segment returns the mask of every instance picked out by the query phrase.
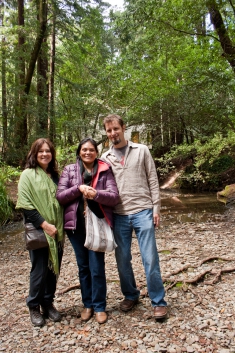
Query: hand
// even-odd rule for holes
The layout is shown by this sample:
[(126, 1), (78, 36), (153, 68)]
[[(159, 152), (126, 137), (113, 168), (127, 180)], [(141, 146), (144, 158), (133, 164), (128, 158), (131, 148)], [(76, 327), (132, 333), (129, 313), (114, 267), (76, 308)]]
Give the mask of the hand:
[(49, 223), (45, 221), (40, 225), (45, 232), (54, 239), (55, 239), (56, 233), (57, 235), (57, 230), (55, 226), (51, 224), (49, 224)]
[(89, 186), (83, 184), (83, 186), (82, 184), (79, 188), (80, 190), (83, 194), (85, 198), (90, 199), (94, 199), (95, 195), (96, 197), (97, 191), (95, 189)]
[(154, 227), (156, 227), (154, 228), (159, 227), (160, 223), (160, 215), (158, 214), (154, 214), (153, 217), (154, 223)]

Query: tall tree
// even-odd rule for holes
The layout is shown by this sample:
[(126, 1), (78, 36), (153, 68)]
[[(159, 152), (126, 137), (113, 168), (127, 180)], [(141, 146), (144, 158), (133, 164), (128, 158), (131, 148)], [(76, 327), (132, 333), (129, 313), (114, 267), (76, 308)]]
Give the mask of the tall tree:
[[(38, 9), (37, 17), (38, 19), (37, 24), (37, 31), (36, 36), (30, 56), (28, 62), (28, 66), (25, 71), (25, 56), (20, 57), (20, 78), (19, 103), (17, 111), (17, 115), (15, 125), (15, 129), (14, 148), (17, 152), (17, 155), (21, 158), (18, 151), (22, 151), (22, 154), (25, 155), (25, 151), (23, 150), (23, 146), (27, 145), (28, 138), (27, 129), (28, 129), (27, 122), (27, 109), (28, 97), (30, 90), (32, 80), (36, 63), (44, 40), (46, 36), (47, 22), (47, 0), (37, 0), (37, 11)], [(19, 35), (19, 51), (22, 55), (25, 42), (24, 33), (24, 0), (18, 0), (18, 22), (20, 30)]]
[[(14, 136), (14, 140), (13, 144), (14, 148), (18, 153), (25, 144), (27, 144), (27, 116), (25, 113), (26, 109), (25, 88), (25, 67), (24, 46), (25, 42), (24, 29), (24, 0), (18, 0), (18, 24), (19, 28), (18, 41), (18, 52), (20, 53), (19, 58), (19, 70), (18, 68), (19, 76), (19, 95), (17, 98), (17, 102), (15, 111), (16, 115), (15, 117), (14, 132), (15, 130)], [(22, 158), (22, 156), (19, 157)]]
[(50, 47), (50, 60), (49, 81), (49, 86), (48, 90), (49, 98), (48, 115), (49, 125), (49, 135), (51, 140), (54, 141), (56, 140), (56, 130), (55, 117), (54, 96), (55, 86), (54, 88), (55, 80), (54, 78), (55, 74), (55, 65), (56, 45), (55, 46), (56, 36), (55, 30), (56, 22), (56, 17), (55, 12), (53, 7), (52, 24)]
[[(6, 81), (6, 40), (4, 35), (2, 35), (1, 44), (1, 56), (2, 86), (2, 116), (3, 136), (3, 141), (2, 150), (3, 158), (4, 160), (6, 154), (7, 148), (7, 117), (8, 119), (7, 110), (7, 102)], [(5, 9), (4, 6), (4, 2), (2, 1), (0, 8), (0, 27), (4, 28), (4, 13)]]

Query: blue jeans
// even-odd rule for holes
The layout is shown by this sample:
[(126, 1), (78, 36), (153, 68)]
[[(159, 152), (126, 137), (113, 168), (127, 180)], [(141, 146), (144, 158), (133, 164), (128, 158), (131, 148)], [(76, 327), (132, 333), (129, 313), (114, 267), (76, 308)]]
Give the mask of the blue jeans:
[(114, 234), (116, 242), (118, 246), (115, 250), (115, 254), (119, 273), (121, 288), (122, 292), (126, 299), (134, 300), (138, 298), (140, 294), (139, 290), (137, 289), (131, 262), (132, 258), (131, 252), (132, 232), (135, 231), (138, 242), (146, 276), (148, 292), (152, 306), (166, 306), (167, 304), (164, 299), (165, 293), (160, 271), (159, 260), (155, 237), (155, 230), (153, 220), (153, 209), (147, 209), (138, 213), (129, 215), (122, 215), (114, 214)]
[(96, 252), (88, 249), (84, 247), (85, 240), (85, 236), (84, 232), (79, 232), (76, 230), (72, 231), (70, 230), (66, 230), (69, 239), (72, 245), (74, 250), (79, 271), (79, 277), (81, 289), (82, 300), (85, 308), (93, 308), (95, 312), (101, 312), (105, 311), (106, 305), (106, 294), (107, 290), (106, 286), (105, 265), (105, 254), (101, 252)]

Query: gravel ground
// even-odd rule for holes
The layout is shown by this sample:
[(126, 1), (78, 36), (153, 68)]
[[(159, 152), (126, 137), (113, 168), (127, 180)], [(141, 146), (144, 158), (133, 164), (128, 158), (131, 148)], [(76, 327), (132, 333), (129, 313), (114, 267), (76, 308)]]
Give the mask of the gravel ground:
[[(151, 306), (146, 287), (146, 282), (136, 239), (133, 235), (133, 265), (137, 283), (141, 291), (140, 303), (130, 312), (124, 313), (119, 310), (119, 303), (122, 299), (117, 271), (113, 252), (106, 255), (106, 268), (108, 288), (107, 301), (108, 322), (100, 326), (93, 318), (86, 323), (81, 323), (80, 314), (82, 307), (80, 289), (74, 289), (62, 294), (66, 288), (78, 284), (77, 267), (74, 254), (68, 239), (66, 241), (61, 273), (58, 282), (55, 305), (64, 317), (60, 323), (54, 323), (48, 320), (43, 328), (32, 327), (25, 301), (27, 295), (30, 265), (28, 253), (24, 248), (22, 232), (9, 230), (0, 242), (0, 348), (0, 352), (69, 352), (73, 353), (88, 352), (131, 352), (135, 353), (156, 352), (213, 352), (226, 353), (235, 352), (235, 323), (234, 319), (235, 303), (234, 299), (235, 285), (234, 277), (235, 262), (234, 215), (231, 213), (215, 222), (199, 223), (175, 223), (168, 225), (163, 220), (161, 228), (156, 231), (156, 236), (161, 264), (162, 273), (167, 291), (166, 297), (169, 307), (169, 316), (167, 320), (157, 321), (152, 318)], [(218, 275), (221, 269), (226, 271)]]

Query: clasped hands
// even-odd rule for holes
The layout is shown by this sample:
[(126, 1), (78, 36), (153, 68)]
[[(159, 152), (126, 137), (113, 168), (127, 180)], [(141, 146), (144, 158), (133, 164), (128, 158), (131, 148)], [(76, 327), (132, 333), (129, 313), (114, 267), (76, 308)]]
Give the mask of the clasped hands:
[(86, 185), (85, 186), (84, 184), (79, 186), (79, 189), (84, 196), (85, 198), (90, 199), (94, 199), (95, 195), (96, 197), (97, 192), (93, 187)]

